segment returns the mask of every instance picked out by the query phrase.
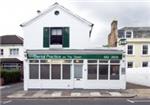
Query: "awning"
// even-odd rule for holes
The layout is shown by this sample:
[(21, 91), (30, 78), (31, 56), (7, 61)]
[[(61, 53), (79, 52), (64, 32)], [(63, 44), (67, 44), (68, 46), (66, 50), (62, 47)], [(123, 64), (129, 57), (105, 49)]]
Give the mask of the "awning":
[(123, 51), (121, 50), (114, 50), (110, 49), (112, 50), (106, 49), (51, 49), (47, 50), (27, 50), (27, 58), (30, 59), (122, 59), (122, 57)]

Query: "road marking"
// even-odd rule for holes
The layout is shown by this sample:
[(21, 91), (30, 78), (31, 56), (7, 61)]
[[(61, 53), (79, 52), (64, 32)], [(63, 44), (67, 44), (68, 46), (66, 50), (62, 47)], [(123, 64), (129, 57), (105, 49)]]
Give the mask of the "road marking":
[(133, 100), (127, 99), (128, 102), (133, 103), (141, 103), (139, 102), (146, 103), (150, 103), (150, 100), (149, 99), (147, 100), (142, 99), (144, 100)]
[(9, 101), (3, 101), (3, 104), (7, 104), (12, 102), (12, 100), (7, 100)]
[(135, 103), (135, 102), (129, 99), (126, 100), (131, 103)]

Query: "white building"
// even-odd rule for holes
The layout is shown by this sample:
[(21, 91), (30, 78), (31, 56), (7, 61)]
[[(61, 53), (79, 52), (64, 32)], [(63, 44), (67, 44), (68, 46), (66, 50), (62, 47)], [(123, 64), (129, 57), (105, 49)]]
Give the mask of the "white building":
[(4, 36), (0, 36), (0, 67), (2, 67), (4, 69), (15, 69), (18, 68), (16, 69), (20, 68), (18, 69), (23, 70), (23, 54), (24, 56), (23, 49), (23, 38), (20, 37), (16, 35), (2, 35)]
[(92, 30), (93, 24), (78, 16), (74, 14), (62, 6), (56, 3), (42, 13), (39, 13), (38, 16), (29, 21), (22, 24), (19, 26), (23, 27), (24, 35), (24, 46), (26, 54), (26, 58), (24, 61), (24, 90), (33, 89), (53, 89), (51, 88), (58, 89), (72, 89), (76, 88), (89, 89), (125, 89), (126, 85), (125, 76), (124, 60), (122, 60), (122, 51), (113, 49), (88, 49), (92, 46), (90, 43), (90, 38)]

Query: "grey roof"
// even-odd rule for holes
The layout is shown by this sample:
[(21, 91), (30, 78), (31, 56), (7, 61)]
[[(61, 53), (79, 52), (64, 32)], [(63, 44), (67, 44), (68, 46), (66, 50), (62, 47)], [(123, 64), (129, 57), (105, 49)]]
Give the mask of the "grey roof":
[(130, 30), (133, 31), (133, 37), (136, 38), (150, 38), (150, 27), (124, 27), (118, 30), (118, 37), (120, 37), (124, 35), (124, 31), (126, 30)]
[(1, 63), (17, 63), (22, 62), (22, 61), (16, 58), (2, 58), (0, 59)]
[(108, 49), (51, 49), (47, 50), (27, 50), (27, 53), (30, 54), (121, 54), (124, 52), (122, 50)]
[(23, 45), (23, 38), (19, 36), (15, 35), (2, 35), (4, 36), (0, 36), (0, 45), (5, 45), (14, 44), (18, 44)]
[(76, 14), (72, 13), (71, 11), (60, 5), (56, 2), (57, 3), (55, 3), (42, 13), (39, 13), (39, 15), (32, 19), (26, 22), (21, 24), (20, 26), (22, 27), (26, 26), (35, 21), (41, 17), (48, 13), (57, 7), (63, 10), (69, 14), (73, 16), (79, 20), (87, 24), (92, 27), (93, 25), (94, 24), (90, 22), (81, 17)]

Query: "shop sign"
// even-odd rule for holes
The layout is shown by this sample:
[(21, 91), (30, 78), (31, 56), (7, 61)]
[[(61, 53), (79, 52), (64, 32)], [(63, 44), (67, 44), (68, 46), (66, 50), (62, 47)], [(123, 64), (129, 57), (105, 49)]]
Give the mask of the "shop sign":
[(122, 54), (108, 54), (110, 55), (106, 54), (27, 54), (27, 58), (30, 59), (122, 59)]

